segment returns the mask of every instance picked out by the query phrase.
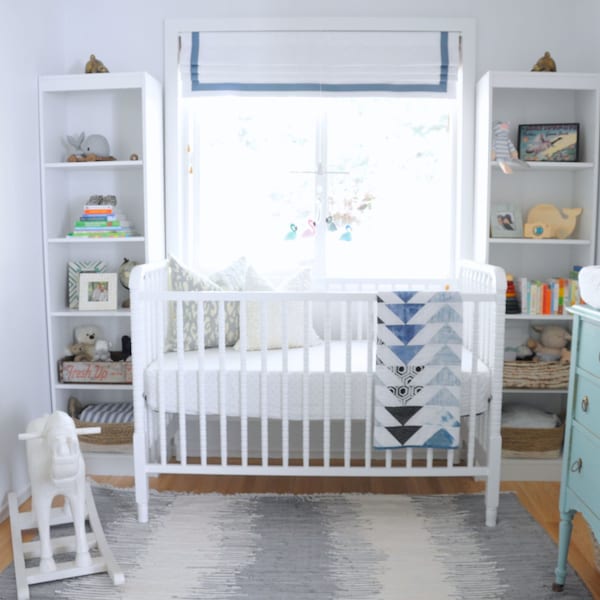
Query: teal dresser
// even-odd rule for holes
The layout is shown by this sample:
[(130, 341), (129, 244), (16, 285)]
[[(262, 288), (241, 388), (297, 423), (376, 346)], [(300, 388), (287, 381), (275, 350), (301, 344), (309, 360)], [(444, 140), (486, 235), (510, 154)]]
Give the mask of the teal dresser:
[(573, 517), (576, 511), (581, 512), (596, 537), (600, 541), (600, 311), (584, 306), (575, 306), (568, 309), (573, 315), (573, 329), (572, 350), (563, 456), (562, 474), (559, 507), (560, 517), (558, 560), (555, 572), (554, 591), (562, 591), (565, 582), (567, 554), (571, 536)]

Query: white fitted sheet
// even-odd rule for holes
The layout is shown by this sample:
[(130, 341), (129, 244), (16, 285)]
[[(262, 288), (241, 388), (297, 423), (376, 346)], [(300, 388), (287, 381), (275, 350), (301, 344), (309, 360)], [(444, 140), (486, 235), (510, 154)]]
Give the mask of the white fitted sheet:
[[(247, 417), (261, 417), (265, 411), (269, 418), (278, 419), (286, 416), (291, 420), (302, 420), (305, 410), (308, 420), (322, 420), (328, 411), (330, 419), (344, 419), (348, 409), (351, 419), (365, 419), (367, 409), (367, 388), (373, 386), (375, 366), (375, 352), (373, 348), (371, 374), (368, 373), (368, 349), (366, 341), (351, 341), (349, 355), (346, 342), (334, 341), (329, 344), (329, 370), (325, 372), (326, 343), (308, 347), (308, 371), (305, 370), (304, 348), (289, 349), (287, 353), (287, 369), (283, 369), (284, 352), (278, 349), (266, 351), (266, 377), (261, 377), (263, 354), (259, 351), (246, 352), (246, 372), (241, 371), (241, 352), (228, 347), (224, 355), (225, 370), (221, 370), (218, 348), (204, 350), (204, 388), (205, 415), (221, 414), (221, 401), (224, 405), (227, 416), (241, 416), (244, 396)], [(162, 358), (163, 377), (159, 377), (159, 361), (154, 361), (145, 371), (145, 388), (148, 407), (157, 411), (162, 401), (165, 412), (179, 412), (180, 402), (186, 414), (200, 415), (198, 351), (184, 353), (182, 378), (178, 374), (178, 358), (176, 353), (165, 353)], [(471, 372), (472, 354), (464, 348), (462, 358), (461, 416), (470, 414), (471, 384), (475, 384), (475, 412), (479, 414), (487, 409), (491, 391), (491, 376), (487, 367), (478, 360), (476, 373)], [(287, 408), (283, 390), (287, 386)], [(178, 393), (181, 378), (183, 394)], [(348, 395), (348, 408), (346, 408), (346, 391)]]

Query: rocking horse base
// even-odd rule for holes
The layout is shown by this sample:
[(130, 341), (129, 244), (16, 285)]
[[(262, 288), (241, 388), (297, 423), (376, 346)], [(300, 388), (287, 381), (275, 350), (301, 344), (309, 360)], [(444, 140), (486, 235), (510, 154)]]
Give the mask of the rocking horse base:
[[(75, 560), (61, 562), (57, 562), (55, 570), (45, 571), (38, 566), (27, 567), (25, 561), (40, 558), (40, 541), (23, 542), (22, 531), (36, 528), (35, 515), (31, 512), (19, 512), (16, 494), (12, 492), (8, 495), (14, 565), (18, 600), (29, 600), (29, 585), (98, 573), (107, 572), (111, 578), (114, 585), (121, 585), (125, 579), (124, 575), (117, 563), (107, 543), (96, 508), (89, 481), (86, 484), (86, 510), (91, 532), (87, 534), (88, 545), (90, 549), (97, 547), (100, 556), (92, 557), (86, 566), (78, 566)], [(74, 535), (51, 538), (51, 543), (53, 555), (76, 552), (76, 541)], [(51, 509), (51, 526), (72, 523), (70, 512), (66, 503), (64, 507)]]

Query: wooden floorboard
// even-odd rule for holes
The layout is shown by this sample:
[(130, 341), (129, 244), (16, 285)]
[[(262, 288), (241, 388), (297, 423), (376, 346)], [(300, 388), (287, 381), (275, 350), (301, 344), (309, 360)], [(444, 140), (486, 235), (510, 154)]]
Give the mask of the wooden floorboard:
[[(151, 479), (151, 487), (160, 491), (166, 490), (197, 493), (215, 492), (228, 494), (243, 493), (292, 493), (296, 494), (352, 492), (390, 494), (448, 494), (481, 492), (484, 488), (483, 483), (467, 478), (358, 478), (231, 476), (204, 476), (162, 475)], [(558, 538), (559, 515), (558, 510), (559, 482), (502, 482), (501, 490), (514, 492), (524, 506), (556, 542)], [(595, 567), (594, 548), (590, 532), (584, 520), (577, 514), (574, 523), (572, 541), (569, 552), (569, 561), (590, 590), (595, 600), (600, 600), (600, 571)], [(0, 571), (12, 562), (12, 553), (9, 520), (0, 523)], [(96, 481), (120, 487), (132, 487), (133, 479), (129, 477), (95, 477)], [(555, 597), (560, 600), (560, 593)]]

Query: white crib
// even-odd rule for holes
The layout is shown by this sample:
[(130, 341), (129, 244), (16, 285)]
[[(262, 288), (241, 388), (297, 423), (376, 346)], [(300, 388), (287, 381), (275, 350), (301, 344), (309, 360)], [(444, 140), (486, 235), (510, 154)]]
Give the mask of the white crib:
[[(193, 292), (169, 291), (166, 261), (136, 267), (131, 276), (133, 379), (135, 423), (134, 443), (135, 487), (139, 521), (148, 521), (148, 477), (162, 473), (241, 475), (289, 475), (418, 477), (431, 476), (469, 476), (486, 479), (486, 525), (495, 526), (499, 496), (501, 445), (500, 427), (506, 279), (501, 268), (469, 262), (462, 262), (458, 281), (356, 280), (331, 280), (307, 292)], [(459, 450), (418, 449), (375, 450), (372, 439), (376, 340), (376, 290), (443, 289), (448, 286), (461, 292), (463, 303), (463, 353), (461, 397), (461, 446)], [(197, 304), (198, 349), (184, 351), (183, 308), (189, 301)], [(248, 315), (257, 312), (273, 328), (273, 315), (280, 330), (280, 342), (274, 345), (264, 324), (260, 332), (260, 348), (248, 351), (249, 328), (255, 327)], [(225, 345), (225, 308), (232, 301), (239, 309), (239, 342), (234, 347)], [(204, 348), (204, 315), (209, 306), (217, 307), (218, 346)], [(175, 351), (164, 352), (168, 327), (176, 336)]]

